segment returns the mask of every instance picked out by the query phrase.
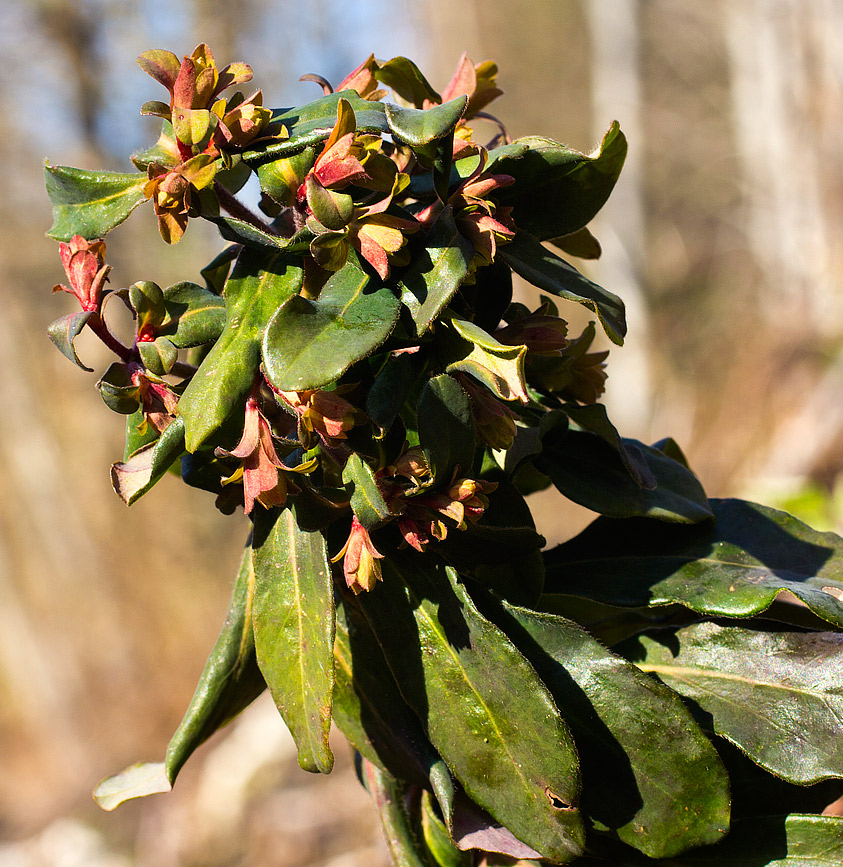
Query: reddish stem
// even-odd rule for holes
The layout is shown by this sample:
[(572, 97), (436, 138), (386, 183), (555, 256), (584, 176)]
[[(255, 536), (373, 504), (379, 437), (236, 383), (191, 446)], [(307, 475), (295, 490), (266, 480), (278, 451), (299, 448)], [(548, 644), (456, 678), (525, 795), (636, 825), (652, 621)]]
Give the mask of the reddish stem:
[(128, 361), (133, 358), (134, 354), (133, 350), (122, 343), (111, 333), (106, 324), (99, 313), (94, 312), (87, 324), (90, 328), (108, 348), (118, 356), (123, 361)]

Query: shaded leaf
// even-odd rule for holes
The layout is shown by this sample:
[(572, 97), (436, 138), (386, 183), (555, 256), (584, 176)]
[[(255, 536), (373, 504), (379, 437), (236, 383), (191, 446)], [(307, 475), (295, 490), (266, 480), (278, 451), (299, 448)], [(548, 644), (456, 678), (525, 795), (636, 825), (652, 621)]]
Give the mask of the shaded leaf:
[(635, 637), (617, 648), (643, 670), (654, 674), (675, 691), (696, 703), (711, 720), (714, 731), (739, 747), (760, 766), (793, 783), (809, 784), (831, 777), (843, 777), (843, 638), (839, 633), (768, 632), (721, 626), (708, 622), (683, 627), (672, 634)]
[(475, 427), (469, 398), (455, 379), (444, 373), (429, 380), (422, 392), (417, 408), (419, 441), (435, 481), (449, 484), (457, 468), (463, 476), (469, 474), (474, 460), (475, 448)]
[(475, 253), (473, 244), (459, 233), (454, 219), (452, 206), (447, 205), (424, 238), (424, 246), (419, 248), (403, 275), (400, 286), (402, 303), (409, 309), (418, 335), (423, 334), (446, 306), (470, 271), (469, 267)]
[(521, 229), (512, 241), (500, 248), (499, 254), (514, 272), (538, 288), (567, 300), (582, 304), (595, 312), (608, 337), (617, 345), (622, 345), (627, 329), (624, 306), (621, 299), (591, 281), (565, 261), (544, 247), (536, 237)]
[(266, 511), (261, 509), (254, 517), (254, 556), (255, 588), (253, 614), (254, 635), (258, 664), (275, 702), (297, 745), (301, 767), (308, 771), (329, 773), (333, 765), (333, 756), (328, 744), (334, 677), (333, 652), (335, 621), (332, 579), (323, 535), (300, 530), (290, 509)]
[(53, 223), (47, 235), (55, 240), (68, 242), (77, 233), (88, 240), (99, 239), (125, 220), (135, 208), (146, 200), (143, 189), (147, 182), (147, 175), (143, 173), (94, 172), (63, 166), (45, 165), (45, 176), (46, 188), (53, 207)]
[(184, 433), (184, 424), (179, 417), (170, 423), (157, 440), (142, 447), (132, 454), (127, 460), (113, 464), (111, 470), (111, 479), (114, 490), (127, 505), (131, 505), (152, 488), (183, 453), (185, 448)]
[(559, 491), (572, 500), (596, 512), (612, 517), (633, 517), (642, 516), (680, 523), (695, 523), (711, 517), (712, 513), (702, 486), (690, 471), (658, 450), (629, 439), (624, 440), (624, 449), (646, 466), (649, 485), (645, 486), (631, 476), (618, 451), (597, 435), (580, 431), (570, 430), (552, 446), (546, 446), (535, 460), (535, 467), (550, 478)]
[(600, 258), (602, 251), (601, 246), (598, 241), (587, 228), (583, 227), (576, 232), (556, 238), (548, 239), (551, 244), (566, 253), (579, 258), (593, 260)]
[(280, 254), (269, 256), (262, 252), (243, 249), (224, 290), (227, 313), (223, 332), (194, 375), (179, 402), (179, 414), (184, 419), (187, 451), (194, 452), (212, 436), (235, 409), (242, 405), (253, 383), (260, 361), (260, 344), (266, 324), (281, 304), (298, 291), (302, 283), (302, 269)]
[(48, 327), (47, 332), (50, 339), (63, 355), (87, 372), (92, 372), (93, 368), (86, 367), (79, 359), (74, 346), (74, 340), (81, 332), (92, 316), (96, 315), (94, 311), (83, 311), (65, 315), (51, 323)]
[(354, 363), (369, 354), (387, 339), (395, 324), (399, 311), (399, 302), (391, 289), (371, 280), (354, 256), (350, 256), (346, 265), (329, 279), (315, 301), (299, 295), (292, 296), (281, 305), (267, 328), (262, 347), (264, 366), (267, 378), (280, 391), (299, 391), (322, 387), (334, 381)]
[(285, 238), (260, 229), (248, 222), (226, 215), (211, 215), (203, 214), (204, 218), (217, 225), (221, 236), (228, 241), (263, 250), (265, 256), (267, 250), (284, 251), (291, 253), (301, 253), (306, 250), (312, 237), (310, 231), (303, 231), (290, 238)]
[(422, 839), (435, 863), (441, 867), (471, 867), (471, 859), (466, 853), (459, 850), (454, 844), (447, 828), (441, 818), (437, 814), (432, 797), (426, 789), (421, 792), (420, 813), (420, 822)]
[(619, 606), (659, 606), (677, 603), (709, 616), (750, 617), (765, 611), (783, 591), (789, 591), (818, 616), (843, 630), (843, 539), (833, 533), (820, 533), (784, 512), (740, 500), (710, 500), (716, 521), (685, 527), (640, 519), (622, 521), (600, 518), (573, 539), (546, 554), (547, 575), (546, 592), (576, 595)]
[(375, 425), (385, 430), (391, 427), (403, 405), (418, 383), (427, 366), (428, 354), (423, 350), (389, 356), (369, 389), (366, 399), (366, 413)]
[(635, 666), (609, 651), (576, 624), (561, 617), (520, 608), (484, 595), (476, 599), (482, 611), (501, 627), (530, 662), (552, 694), (564, 718), (571, 726), (581, 757), (583, 773), (583, 810), (602, 824), (614, 830), (620, 839), (654, 858), (670, 857), (693, 847), (715, 843), (729, 830), (729, 780), (716, 752), (676, 694), (640, 672)]
[(394, 556), (383, 561), (384, 581), (371, 592), (357, 598), (373, 627), (404, 698), (420, 717), (429, 737), (471, 799), (527, 844), (547, 857), (565, 863), (581, 852), (584, 840), (578, 808), (579, 778), (576, 754), (571, 738), (548, 692), (531, 667), (501, 631), (479, 614), (452, 570), (443, 568), (429, 557)]
[[(468, 102), (468, 96), (460, 96), (448, 102), (425, 110), (407, 108), (385, 103), (385, 114), (392, 134), (402, 141), (414, 147), (421, 147), (451, 135), (463, 114)], [(445, 177), (450, 178), (450, 163), (448, 163)]]
[(618, 178), (626, 156), (627, 146), (625, 137), (615, 121), (606, 133), (598, 151), (590, 155), (585, 155), (546, 138), (526, 137), (490, 151), (488, 172), (509, 174), (515, 178), (516, 183), (495, 193), (499, 204), (513, 206), (512, 216), (517, 226), (544, 240), (572, 234), (588, 224), (607, 200)]

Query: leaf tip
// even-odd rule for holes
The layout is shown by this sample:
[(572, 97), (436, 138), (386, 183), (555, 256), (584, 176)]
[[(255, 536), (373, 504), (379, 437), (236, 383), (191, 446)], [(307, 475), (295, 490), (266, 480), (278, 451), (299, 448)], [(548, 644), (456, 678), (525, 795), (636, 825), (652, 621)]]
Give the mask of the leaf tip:
[(172, 785), (163, 762), (153, 763), (140, 762), (130, 766), (121, 772), (103, 779), (93, 792), (93, 798), (102, 809), (111, 811), (121, 804), (128, 800), (171, 791)]

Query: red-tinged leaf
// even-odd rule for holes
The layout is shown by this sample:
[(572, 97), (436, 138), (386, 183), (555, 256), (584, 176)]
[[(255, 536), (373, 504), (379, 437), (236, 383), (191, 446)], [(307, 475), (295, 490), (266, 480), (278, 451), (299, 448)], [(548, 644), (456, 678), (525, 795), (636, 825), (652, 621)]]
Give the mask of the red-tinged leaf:
[(158, 49), (153, 49), (142, 53), (136, 60), (144, 71), (172, 92), (181, 65), (177, 56), (168, 50)]

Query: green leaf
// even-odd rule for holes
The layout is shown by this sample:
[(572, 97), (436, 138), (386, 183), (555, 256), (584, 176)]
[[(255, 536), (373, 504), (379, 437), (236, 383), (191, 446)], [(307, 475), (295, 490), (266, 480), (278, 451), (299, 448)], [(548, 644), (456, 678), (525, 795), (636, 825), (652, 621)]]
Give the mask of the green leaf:
[(676, 694), (645, 675), (632, 664), (610, 652), (576, 624), (556, 616), (497, 602), (483, 593), (476, 600), (484, 614), (502, 628), (535, 669), (552, 694), (558, 708), (572, 729), (582, 761), (583, 789), (582, 809), (603, 825), (614, 830), (620, 839), (654, 858), (670, 857), (692, 847), (715, 843), (729, 830), (729, 780), (716, 752)]
[(434, 104), (441, 102), (441, 97), (432, 87), (414, 62), (403, 56), (397, 56), (385, 62), (376, 61), (373, 72), (378, 81), (393, 89), (397, 95), (420, 108), (427, 99)]
[(708, 621), (650, 637), (641, 635), (617, 647), (642, 670), (653, 674), (685, 698), (694, 701), (710, 720), (715, 732), (736, 745), (761, 767), (791, 782), (806, 785), (831, 777), (843, 778), (843, 645), (838, 633), (771, 632), (719, 626)]
[(491, 151), (487, 172), (508, 174), (516, 178), (513, 185), (496, 192), (496, 199), (502, 205), (513, 207), (512, 217), (518, 227), (544, 240), (572, 234), (587, 225), (606, 202), (618, 178), (626, 156), (627, 146), (625, 137), (616, 122), (610, 126), (597, 153), (585, 155), (546, 138), (525, 137)]
[(416, 387), (428, 364), (428, 353), (423, 350), (415, 352), (389, 356), (369, 389), (366, 400), (366, 413), (375, 425), (384, 430), (390, 429), (402, 406)]
[(295, 202), (298, 191), (309, 171), (314, 165), (316, 157), (316, 148), (308, 147), (299, 153), (292, 156), (265, 163), (259, 166), (257, 173), (261, 189), (277, 202), (286, 206), (292, 206)]
[(74, 340), (81, 332), (91, 317), (95, 315), (95, 311), (83, 311), (65, 315), (51, 323), (48, 327), (47, 332), (50, 339), (63, 355), (87, 372), (92, 372), (93, 368), (86, 367), (79, 359), (74, 346)]
[(196, 748), (253, 702), (265, 689), (266, 685), (257, 664), (252, 623), (252, 610), (255, 588), (255, 575), (253, 567), (251, 546), (247, 544), (237, 574), (225, 622), (203, 670), (193, 697), (182, 721), (168, 745), (165, 764), (169, 781), (174, 782), (178, 772)]
[(133, 453), (127, 460), (113, 464), (111, 470), (111, 479), (114, 490), (127, 505), (131, 505), (152, 488), (164, 475), (169, 468), (185, 452), (184, 425), (180, 418), (175, 418), (157, 440), (142, 447)]
[(676, 867), (782, 867), (836, 867), (843, 862), (843, 818), (829, 816), (791, 814), (755, 818), (737, 822), (726, 840), (716, 846), (689, 853), (676, 861)]
[(263, 251), (263, 256), (269, 251), (284, 251), (290, 253), (301, 253), (306, 250), (312, 237), (312, 233), (307, 230), (302, 231), (291, 238), (285, 238), (260, 229), (248, 222), (226, 215), (203, 214), (203, 218), (217, 225), (221, 236), (226, 240), (249, 247), (253, 247)]
[(526, 404), (529, 400), (524, 377), (524, 368), (527, 346), (501, 344), (485, 331), (474, 323), (451, 316), (447, 322), (459, 339), (451, 346), (444, 349), (448, 361), (445, 372), (452, 373), (461, 372), (470, 375), (504, 401), (519, 400)]
[(159, 436), (159, 432), (151, 425), (145, 422), (142, 407), (139, 406), (134, 412), (127, 417), (126, 424), (124, 454), (123, 460), (125, 461), (141, 448), (151, 443), (155, 443)]
[(143, 191), (148, 179), (146, 173), (132, 173), (94, 172), (63, 166), (45, 165), (45, 179), (47, 191), (53, 207), (53, 224), (47, 234), (53, 239), (66, 242), (78, 234), (88, 240), (99, 239), (125, 220), (135, 208), (146, 200)]
[(189, 282), (180, 282), (164, 290), (164, 304), (167, 316), (164, 322), (157, 330), (157, 335), (166, 336), (177, 348), (186, 348), (216, 341), (220, 337), (225, 325), (225, 303), (220, 296), (196, 284)]
[(410, 311), (418, 335), (422, 335), (447, 305), (470, 272), (470, 264), (474, 256), (474, 245), (459, 233), (454, 219), (452, 207), (447, 205), (424, 238), (424, 247), (419, 249), (401, 279), (401, 301)]
[(367, 463), (356, 453), (352, 453), (349, 457), (343, 472), (342, 477), (344, 484), (351, 487), (351, 497), (350, 501), (353, 512), (363, 526), (368, 530), (374, 529), (390, 519), (392, 515), (377, 486), (373, 472)]
[(621, 345), (627, 329), (624, 306), (621, 299), (589, 280), (569, 264), (544, 247), (538, 238), (521, 229), (510, 243), (500, 247), (499, 254), (514, 272), (538, 288), (567, 300), (582, 304), (595, 312), (608, 337), (614, 344)]
[(141, 405), (138, 386), (132, 381), (132, 376), (127, 365), (122, 362), (112, 362), (96, 385), (104, 402), (112, 411), (122, 414), (130, 415), (136, 412)]
[(384, 581), (372, 591), (357, 598), (376, 634), (404, 698), (421, 719), (430, 739), (470, 797), (526, 844), (549, 858), (565, 864), (581, 852), (585, 840), (578, 808), (579, 780), (576, 750), (549, 693), (525, 659), (500, 630), (480, 615), (451, 569), (445, 569), (429, 557), (395, 555), (383, 561)]
[(254, 547), (255, 590), (253, 620), (257, 660), (275, 702), (297, 745), (301, 767), (308, 771), (329, 773), (333, 765), (333, 757), (328, 743), (334, 679), (333, 649), (335, 630), (333, 587), (324, 538), (321, 533), (300, 531), (291, 509), (266, 511), (261, 509), (255, 516)]
[(422, 846), (414, 831), (405, 807), (406, 785), (364, 759), (362, 771), (366, 787), (372, 798), (380, 820), (388, 853), (394, 867), (430, 867), (424, 856)]
[(391, 289), (371, 280), (354, 256), (350, 256), (347, 264), (327, 281), (316, 300), (310, 300), (298, 295), (292, 296), (282, 305), (270, 323), (263, 340), (263, 360), (267, 378), (278, 389), (284, 391), (300, 391), (322, 387), (334, 381), (355, 362), (365, 357), (385, 341), (393, 329), (399, 313), (399, 302)]
[[(464, 112), (468, 102), (468, 96), (462, 95), (444, 104), (424, 110), (401, 107), (385, 103), (385, 114), (392, 134), (402, 141), (414, 147), (421, 147), (448, 136), (453, 132)], [(450, 177), (450, 165), (448, 165), (446, 177)]]
[(94, 798), (103, 809), (110, 810), (129, 799), (170, 791), (181, 768), (197, 747), (244, 709), (266, 688), (256, 663), (251, 622), (251, 609), (254, 586), (254, 574), (252, 567), (251, 549), (247, 544), (236, 579), (225, 623), (206, 663), (193, 697), (182, 721), (168, 745), (165, 763), (140, 763), (102, 781), (95, 790)]
[(157, 376), (163, 376), (169, 373), (178, 359), (178, 350), (172, 342), (165, 337), (159, 337), (152, 341), (139, 341), (136, 346), (142, 363), (147, 370)]
[(435, 481), (445, 485), (450, 482), (457, 467), (462, 475), (469, 474), (474, 461), (476, 434), (470, 399), (457, 382), (446, 373), (429, 379), (422, 392), (417, 408), (419, 442)]
[(334, 694), (334, 722), (362, 756), (400, 779), (423, 786), (428, 784), (432, 771), (442, 760), (428, 740), (418, 718), (404, 701), (370, 626), (359, 610), (347, 602), (337, 608), (337, 625), (334, 649), (336, 678)]
[(600, 258), (602, 251), (601, 246), (598, 241), (587, 228), (583, 228), (570, 234), (555, 238), (548, 239), (551, 244), (566, 253), (579, 258), (593, 260)]
[(300, 289), (302, 282), (302, 269), (280, 254), (268, 256), (263, 252), (243, 249), (224, 290), (227, 313), (225, 327), (221, 335), (194, 375), (179, 402), (179, 414), (184, 419), (187, 451), (194, 452), (212, 437), (233, 411), (242, 405), (252, 385), (260, 363), (260, 343), (267, 323), (281, 304)]
[(765, 611), (782, 592), (789, 591), (819, 617), (843, 630), (843, 540), (837, 534), (816, 532), (789, 514), (737, 499), (710, 500), (716, 520), (688, 527), (641, 519), (621, 520), (599, 518), (578, 536), (548, 553), (546, 592), (575, 595), (618, 606), (662, 606), (677, 603), (708, 616), (750, 617)]
[(435, 863), (440, 867), (471, 867), (472, 860), (468, 854), (459, 850), (454, 844), (445, 824), (437, 814), (431, 795), (426, 789), (421, 792), (420, 817), (421, 832), (423, 841)]
[(710, 518), (712, 513), (704, 491), (696, 477), (686, 468), (658, 450), (632, 440), (624, 440), (625, 449), (648, 467), (650, 483), (645, 486), (636, 481), (630, 474), (619, 453), (602, 438), (587, 432), (570, 430), (551, 447), (547, 445), (535, 460), (536, 469), (550, 477), (557, 489), (571, 500), (596, 512), (612, 517), (626, 518), (642, 516), (680, 523), (695, 523)]

